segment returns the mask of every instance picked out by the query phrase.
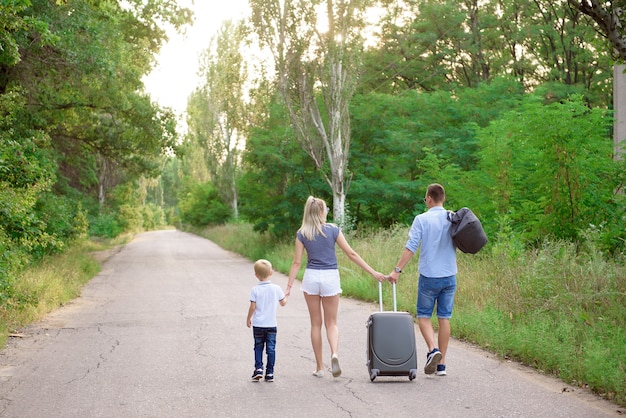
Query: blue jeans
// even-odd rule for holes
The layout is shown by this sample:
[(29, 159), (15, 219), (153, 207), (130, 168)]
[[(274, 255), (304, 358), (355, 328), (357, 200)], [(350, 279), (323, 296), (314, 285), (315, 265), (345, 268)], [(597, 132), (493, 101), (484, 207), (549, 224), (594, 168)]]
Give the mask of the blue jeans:
[(253, 327), (255, 362), (255, 369), (263, 369), (263, 350), (266, 349), (267, 359), (266, 374), (273, 374), (275, 361), (275, 353), (277, 329), (276, 327)]
[(437, 317), (443, 319), (451, 319), (454, 302), (454, 297), (456, 289), (456, 275), (445, 277), (433, 278), (424, 276), (420, 274), (418, 285), (417, 312), (417, 318), (423, 317), (430, 318), (433, 312), (435, 304), (437, 304)]

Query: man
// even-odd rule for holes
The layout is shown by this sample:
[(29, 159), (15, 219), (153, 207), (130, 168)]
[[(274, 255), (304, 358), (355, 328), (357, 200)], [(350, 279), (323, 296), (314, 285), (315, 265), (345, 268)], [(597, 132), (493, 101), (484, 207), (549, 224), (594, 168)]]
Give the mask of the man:
[[(417, 305), (417, 315), (419, 327), (428, 349), (427, 360), (424, 369), (425, 374), (446, 375), (446, 367), (445, 360), (450, 337), (450, 319), (452, 315), (456, 285), (457, 266), (456, 261), (456, 250), (449, 233), (450, 223), (447, 219), (447, 212), (443, 206), (445, 199), (445, 189), (439, 184), (432, 184), (428, 186), (424, 201), (428, 208), (427, 212), (416, 216), (409, 232), (409, 237), (401, 256), (394, 270), (389, 274), (389, 281), (396, 283), (402, 271), (419, 248), (420, 252), (418, 268), (419, 274)], [(435, 302), (437, 306), (437, 314), (439, 327), (437, 345), (435, 343), (435, 333), (430, 319), (434, 310)]]

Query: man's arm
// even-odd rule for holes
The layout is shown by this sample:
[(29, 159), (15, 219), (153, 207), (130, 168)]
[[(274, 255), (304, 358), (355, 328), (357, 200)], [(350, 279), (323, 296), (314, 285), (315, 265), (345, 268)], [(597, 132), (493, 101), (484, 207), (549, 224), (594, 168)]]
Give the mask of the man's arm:
[[(399, 260), (395, 266), (402, 271), (411, 259), (413, 257), (414, 253), (405, 247)], [(397, 283), (400, 275), (401, 274), (394, 269), (389, 275), (389, 281), (392, 283)]]

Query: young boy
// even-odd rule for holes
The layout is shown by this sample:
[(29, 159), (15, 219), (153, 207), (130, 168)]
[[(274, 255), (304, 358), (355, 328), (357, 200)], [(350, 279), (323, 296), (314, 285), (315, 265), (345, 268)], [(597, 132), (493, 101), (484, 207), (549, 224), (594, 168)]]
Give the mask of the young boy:
[(267, 363), (265, 373), (265, 382), (272, 382), (274, 377), (275, 353), (277, 327), (276, 312), (278, 304), (285, 306), (287, 302), (287, 298), (280, 286), (271, 283), (269, 278), (273, 273), (272, 265), (268, 260), (260, 259), (254, 263), (255, 275), (260, 282), (250, 292), (250, 305), (247, 318), (247, 326), (253, 328), (255, 360), (255, 368), (252, 377), (252, 381), (259, 381), (263, 376), (263, 351), (265, 346), (267, 357)]

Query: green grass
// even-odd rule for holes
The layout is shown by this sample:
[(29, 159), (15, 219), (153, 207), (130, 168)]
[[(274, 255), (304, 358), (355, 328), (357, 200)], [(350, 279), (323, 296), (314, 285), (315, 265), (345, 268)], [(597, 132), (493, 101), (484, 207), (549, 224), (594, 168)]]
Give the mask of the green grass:
[(89, 240), (78, 241), (68, 246), (64, 253), (47, 256), (22, 273), (17, 279), (14, 285), (10, 290), (10, 295), (0, 307), (0, 347), (5, 346), (7, 337), (21, 328), (33, 322), (41, 319), (49, 312), (61, 306), (79, 296), (83, 286), (100, 271), (100, 265), (92, 255), (93, 252), (104, 250), (128, 241), (130, 237), (124, 236), (113, 241)]
[[(579, 249), (569, 242), (547, 242), (540, 248), (528, 252), (515, 247), (491, 244), (478, 255), (458, 254), (458, 287), (452, 324), (453, 337), (474, 343), (502, 357), (522, 362), (548, 374), (552, 374), (571, 384), (589, 388), (596, 393), (626, 407), (626, 268), (622, 262), (606, 260), (588, 242)], [(268, 258), (276, 270), (288, 274), (293, 256), (293, 242), (272, 242), (268, 237), (254, 233), (249, 225), (235, 224), (194, 231), (223, 247), (252, 259)], [(408, 228), (399, 227), (390, 231), (375, 231), (348, 237), (349, 243), (372, 267), (386, 274), (392, 270), (406, 242)], [(377, 282), (338, 251), (344, 296), (372, 302), (378, 302)], [(398, 309), (414, 314), (417, 288), (417, 257), (413, 258), (403, 273), (397, 286)], [(385, 301), (390, 301), (390, 286), (384, 286)]]

